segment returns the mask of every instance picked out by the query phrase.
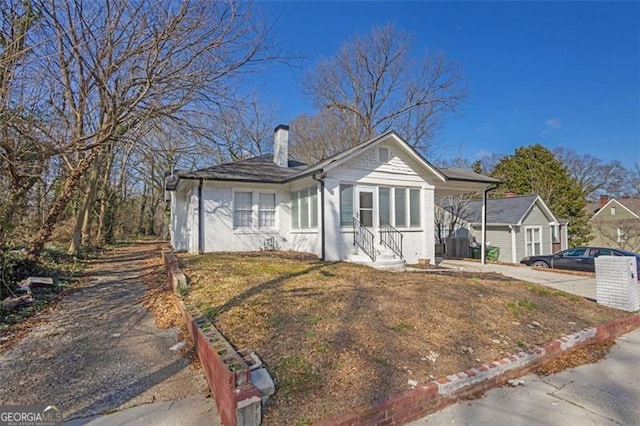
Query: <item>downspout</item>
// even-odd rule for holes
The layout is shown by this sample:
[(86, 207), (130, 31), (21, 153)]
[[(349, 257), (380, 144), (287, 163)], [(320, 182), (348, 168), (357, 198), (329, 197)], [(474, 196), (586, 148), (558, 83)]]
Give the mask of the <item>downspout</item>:
[(202, 192), (203, 184), (203, 178), (199, 178), (198, 195), (198, 251), (201, 255), (204, 251), (204, 229), (203, 206)]
[(321, 195), (320, 193), (321, 216), (320, 215), (321, 229), (321, 260), (324, 261), (325, 259), (325, 182), (323, 177), (319, 177), (317, 175), (323, 171), (312, 175), (313, 180), (320, 183)]

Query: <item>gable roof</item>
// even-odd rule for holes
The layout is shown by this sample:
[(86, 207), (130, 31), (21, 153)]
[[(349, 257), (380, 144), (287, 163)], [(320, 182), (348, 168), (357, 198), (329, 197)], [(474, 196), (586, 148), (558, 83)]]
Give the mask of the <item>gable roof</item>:
[(633, 213), (638, 217), (640, 218), (640, 199), (636, 198), (622, 198), (616, 199), (618, 198), (614, 199), (617, 201)]
[(224, 181), (266, 183), (285, 183), (329, 170), (351, 159), (384, 140), (392, 139), (402, 147), (406, 153), (443, 182), (449, 181), (472, 182), (489, 184), (501, 182), (498, 179), (458, 169), (439, 169), (432, 165), (413, 148), (393, 131), (392, 130), (325, 159), (314, 165), (308, 165), (295, 160), (289, 159), (289, 167), (285, 168), (277, 166), (273, 161), (273, 155), (269, 154), (192, 171), (175, 171), (172, 176), (167, 178), (166, 189), (170, 191), (176, 189), (179, 179), (198, 179)]
[[(526, 216), (536, 203), (537, 201), (543, 210), (551, 217), (551, 221), (555, 221), (559, 223), (566, 223), (566, 221), (558, 221), (541, 198), (537, 195), (526, 195), (498, 198), (491, 198), (487, 199), (486, 211), (487, 220), (487, 224), (492, 225), (521, 225)], [(477, 224), (481, 222), (482, 200), (470, 200), (465, 210), (465, 215), (462, 219), (472, 224)]]
[(609, 204), (616, 204), (627, 210), (637, 218), (640, 218), (640, 199), (636, 198), (611, 198), (605, 205), (600, 208), (600, 203), (587, 203), (587, 209), (592, 208), (594, 204), (597, 207), (589, 211), (594, 213), (593, 217), (590, 220), (596, 217), (601, 211), (605, 211), (605, 207), (613, 207)]

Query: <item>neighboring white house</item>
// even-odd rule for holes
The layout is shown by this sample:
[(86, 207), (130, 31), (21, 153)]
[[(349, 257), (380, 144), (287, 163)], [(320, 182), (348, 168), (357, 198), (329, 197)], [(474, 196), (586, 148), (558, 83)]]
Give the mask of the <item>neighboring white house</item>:
[[(568, 248), (567, 220), (557, 218), (542, 199), (537, 195), (518, 196), (512, 195), (499, 198), (491, 198), (486, 201), (486, 242), (492, 246), (500, 249), (498, 261), (518, 263), (525, 256), (552, 254)], [(458, 207), (457, 214), (462, 221), (460, 227), (468, 230), (470, 235), (479, 242), (481, 238), (481, 222), (482, 200), (464, 201), (464, 206)], [(456, 231), (456, 235), (460, 235), (460, 231)], [(442, 206), (447, 210), (448, 206)]]
[(453, 169), (438, 169), (428, 162), (394, 132), (390, 131), (313, 165), (306, 165), (288, 158), (288, 126), (280, 125), (274, 131), (274, 154), (266, 155), (194, 171), (176, 171), (167, 179), (166, 188), (170, 195), (171, 217), (171, 242), (174, 249), (193, 253), (221, 251), (247, 251), (267, 248), (288, 249), (315, 253), (326, 260), (362, 259), (362, 255), (378, 262), (394, 257), (413, 263), (421, 259), (434, 260), (434, 196), (484, 190), (499, 181), (490, 177)]

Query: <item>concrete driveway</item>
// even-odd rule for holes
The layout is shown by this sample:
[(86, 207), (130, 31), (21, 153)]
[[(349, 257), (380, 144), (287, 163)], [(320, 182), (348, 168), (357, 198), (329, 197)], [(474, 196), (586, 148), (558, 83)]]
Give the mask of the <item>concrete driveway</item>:
[(596, 298), (596, 282), (595, 277), (568, 274), (542, 269), (534, 268), (523, 266), (512, 266), (500, 264), (487, 264), (483, 265), (477, 262), (458, 260), (452, 260), (446, 259), (439, 263), (440, 267), (460, 270), (464, 271), (483, 272), (493, 272), (502, 274), (515, 279), (547, 286), (558, 290), (595, 300)]
[(525, 385), (514, 388), (505, 387), (492, 390), (481, 399), (470, 401), (464, 401), (414, 422), (410, 426), (445, 425), (486, 425), (501, 426), (534, 425), (640, 425), (640, 375), (637, 370), (640, 363), (640, 328), (617, 339), (616, 344), (606, 358), (595, 364), (584, 365), (542, 378), (535, 375), (524, 376)]

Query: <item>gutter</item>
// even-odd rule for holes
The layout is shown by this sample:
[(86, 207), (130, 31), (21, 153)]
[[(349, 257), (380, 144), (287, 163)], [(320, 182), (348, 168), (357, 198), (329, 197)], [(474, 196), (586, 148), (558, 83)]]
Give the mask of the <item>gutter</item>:
[(318, 177), (318, 174), (322, 173), (322, 169), (320, 171), (312, 175), (313, 180), (320, 183), (321, 195), (320, 193), (321, 217), (321, 253), (321, 260), (324, 261), (325, 259), (325, 249), (326, 245), (325, 241), (325, 184), (324, 177)]

